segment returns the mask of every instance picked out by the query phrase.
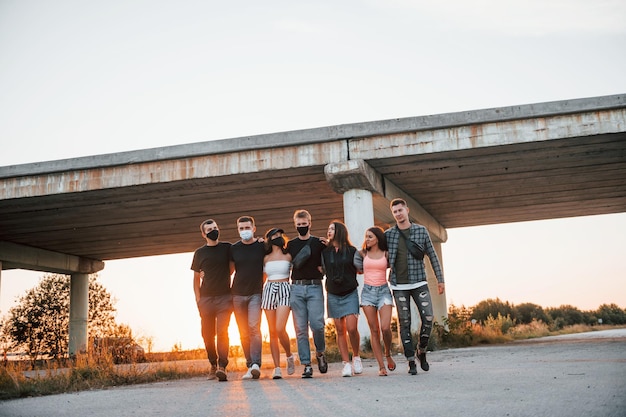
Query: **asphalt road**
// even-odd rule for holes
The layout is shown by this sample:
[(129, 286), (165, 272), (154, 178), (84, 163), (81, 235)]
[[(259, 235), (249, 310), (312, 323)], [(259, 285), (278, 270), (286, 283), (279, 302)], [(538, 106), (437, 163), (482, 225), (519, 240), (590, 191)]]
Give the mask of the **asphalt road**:
[(77, 416), (259, 416), (280, 415), (321, 417), (326, 416), (458, 416), (469, 417), (510, 416), (514, 417), (537, 416), (545, 417), (600, 416), (626, 417), (626, 328), (604, 331), (536, 339), (502, 345), (438, 351), (428, 354), (431, 370), (412, 377), (407, 374), (405, 361), (398, 360), (398, 368), (387, 377), (379, 377), (375, 361), (366, 360), (364, 374), (349, 378), (341, 378), (341, 364), (331, 363), (327, 374), (322, 375), (316, 371), (313, 379), (301, 380), (299, 366), (296, 375), (279, 380), (270, 380), (270, 370), (265, 370), (260, 380), (241, 381), (241, 373), (230, 372), (228, 382), (209, 381), (199, 378), (68, 394), (4, 401), (0, 403), (0, 416)]

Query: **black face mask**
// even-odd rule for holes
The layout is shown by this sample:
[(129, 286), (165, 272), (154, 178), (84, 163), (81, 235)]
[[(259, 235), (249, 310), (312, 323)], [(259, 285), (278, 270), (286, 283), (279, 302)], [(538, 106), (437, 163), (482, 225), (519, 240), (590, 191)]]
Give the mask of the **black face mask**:
[(219, 235), (219, 230), (212, 230), (206, 234), (207, 238), (208, 238), (215, 241), (218, 239)]
[(285, 242), (283, 237), (276, 237), (278, 238), (271, 239), (270, 242), (273, 245), (277, 246), (281, 248), (285, 246), (284, 245)]
[(300, 236), (306, 236), (309, 231), (309, 226), (300, 226), (296, 228)]

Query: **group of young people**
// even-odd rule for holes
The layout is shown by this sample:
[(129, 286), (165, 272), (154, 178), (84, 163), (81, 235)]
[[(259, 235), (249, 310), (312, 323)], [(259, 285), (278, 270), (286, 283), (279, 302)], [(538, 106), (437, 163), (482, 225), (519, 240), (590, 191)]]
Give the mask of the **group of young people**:
[[(293, 217), (298, 236), (290, 241), (282, 228), (269, 229), (262, 238), (255, 237), (255, 221), (250, 215), (237, 218), (237, 226), (241, 240), (234, 244), (219, 241), (219, 227), (212, 218), (199, 225), (206, 244), (195, 251), (192, 263), (194, 293), (201, 319), (202, 335), (210, 364), (209, 379), (227, 380), (229, 341), (228, 329), (231, 313), (235, 314), (247, 367), (242, 379), (259, 379), (261, 372), (261, 311), (265, 312), (269, 330), (270, 350), (274, 365), (272, 379), (282, 379), (280, 347), (286, 352), (287, 375), (295, 374), (295, 361), (286, 327), (290, 312), (293, 317), (299, 361), (303, 367), (302, 378), (313, 378), (309, 328), (312, 334), (319, 373), (327, 373), (328, 365), (326, 355), (323, 280), (325, 276), (326, 309), (336, 328), (337, 342), (343, 365), (342, 377), (362, 373), (363, 367), (360, 357), (360, 337), (357, 324), (360, 308), (364, 312), (370, 329), (372, 350), (379, 365), (379, 376), (396, 369), (391, 350), (391, 318), (394, 299), (398, 314), (401, 340), (411, 375), (417, 374), (416, 359), (425, 372), (429, 369), (426, 352), (433, 321), (433, 308), (427, 282), (423, 257), (428, 256), (438, 281), (438, 291), (441, 295), (445, 288), (441, 266), (426, 227), (410, 222), (408, 206), (403, 199), (394, 199), (389, 206), (397, 224), (387, 230), (374, 226), (366, 231), (362, 248), (358, 249), (352, 244), (345, 224), (335, 219), (329, 226), (326, 237), (311, 236), (311, 214), (305, 210), (297, 210)], [(412, 297), (418, 308), (421, 324), (417, 352), (412, 341), (410, 303)], [(357, 275), (363, 273), (364, 284), (359, 298)], [(353, 353), (350, 361), (348, 340)]]

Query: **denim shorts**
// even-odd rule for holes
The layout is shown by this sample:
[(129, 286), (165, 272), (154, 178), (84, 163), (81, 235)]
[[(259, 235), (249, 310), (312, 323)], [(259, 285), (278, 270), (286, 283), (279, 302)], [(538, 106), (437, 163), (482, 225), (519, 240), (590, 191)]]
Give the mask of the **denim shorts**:
[(379, 309), (386, 305), (393, 305), (393, 299), (388, 285), (386, 284), (379, 286), (373, 286), (364, 284), (361, 294), (361, 306), (373, 306)]

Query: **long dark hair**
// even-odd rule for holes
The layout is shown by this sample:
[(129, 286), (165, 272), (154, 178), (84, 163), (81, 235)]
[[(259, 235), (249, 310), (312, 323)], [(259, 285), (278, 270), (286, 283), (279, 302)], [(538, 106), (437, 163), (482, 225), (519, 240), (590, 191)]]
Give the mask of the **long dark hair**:
[(338, 220), (334, 220), (330, 223), (334, 225), (335, 229), (333, 240), (329, 244), (329, 248), (335, 242), (337, 242), (339, 248), (343, 250), (350, 246), (353, 246), (350, 241), (348, 231), (346, 225), (342, 222)]
[[(382, 228), (378, 226), (373, 226), (366, 230), (370, 232), (375, 235), (378, 241), (377, 244), (380, 250), (384, 251), (388, 251), (388, 246), (387, 242), (386, 237)], [(364, 242), (362, 248), (364, 251), (368, 251), (365, 241)]]

